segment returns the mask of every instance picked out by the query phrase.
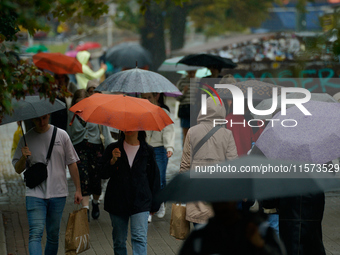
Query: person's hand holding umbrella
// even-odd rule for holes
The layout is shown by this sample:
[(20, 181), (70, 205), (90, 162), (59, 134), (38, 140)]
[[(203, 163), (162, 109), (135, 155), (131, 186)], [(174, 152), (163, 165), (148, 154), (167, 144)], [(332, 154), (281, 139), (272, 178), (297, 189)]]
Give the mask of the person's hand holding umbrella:
[(29, 149), (27, 145), (21, 148), (22, 156), (18, 162), (17, 165), (17, 167), (15, 167), (15, 171), (19, 174), (21, 174), (25, 169), (27, 160), (30, 155), (31, 157), (31, 151)]
[(26, 147), (22, 147), (21, 152), (22, 150), (22, 154), (25, 158), (26, 160), (30, 155), (31, 157), (31, 152), (28, 147), (29, 146), (24, 146)]
[(119, 149), (120, 148), (115, 148), (112, 152), (112, 159), (110, 160), (110, 164), (113, 165), (115, 164), (118, 159), (118, 157), (121, 157), (121, 153)]

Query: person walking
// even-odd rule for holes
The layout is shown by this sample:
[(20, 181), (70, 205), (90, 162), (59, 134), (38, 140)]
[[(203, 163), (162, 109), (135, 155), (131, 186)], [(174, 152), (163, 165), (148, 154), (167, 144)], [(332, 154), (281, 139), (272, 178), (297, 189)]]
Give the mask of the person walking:
[(144, 131), (125, 131), (117, 142), (110, 144), (105, 150), (102, 158), (100, 161), (101, 177), (106, 179), (110, 178), (107, 187), (104, 200), (104, 208), (110, 215), (112, 226), (113, 249), (115, 255), (127, 255), (126, 243), (128, 230), (128, 225), (130, 220), (131, 236), (131, 241), (133, 254), (143, 255), (147, 255), (147, 242), (148, 216), (158, 211), (160, 205), (154, 201), (154, 196), (160, 189), (160, 176), (153, 149), (145, 140), (146, 135)]
[[(196, 149), (197, 144), (214, 128), (213, 123), (214, 119), (224, 119), (226, 115), (226, 110), (223, 103), (215, 105), (213, 98), (209, 97), (207, 100), (207, 112), (205, 116), (202, 112), (198, 115), (197, 122), (198, 124), (190, 128), (188, 131), (184, 145), (180, 168), (180, 172), (184, 172), (195, 168), (195, 166), (204, 164), (221, 162), (225, 160), (231, 160), (238, 157), (237, 151), (234, 139), (231, 131), (223, 127), (219, 129), (209, 137), (195, 155), (192, 154)], [(187, 203), (186, 208), (186, 219), (189, 221), (194, 223), (194, 226), (198, 228), (207, 223), (208, 219), (213, 216), (213, 212), (210, 206), (204, 202), (198, 202), (194, 203)], [(216, 102), (219, 102), (216, 97)]]
[[(89, 205), (91, 195), (93, 196), (92, 205), (92, 210), (91, 215), (93, 219), (98, 219), (100, 215), (99, 204), (99, 198), (101, 194), (101, 180), (97, 166), (98, 161), (101, 157), (104, 150), (103, 144), (101, 139), (101, 135), (104, 136), (104, 146), (106, 146), (112, 142), (112, 138), (108, 129), (108, 127), (83, 121), (79, 116), (69, 112), (69, 120), (71, 123), (73, 118), (73, 123), (69, 125), (67, 130), (75, 149), (79, 156), (80, 160), (77, 164), (78, 167), (83, 197), (82, 206), (88, 209), (88, 219), (90, 222)], [(87, 92), (83, 89), (75, 91), (72, 102), (72, 106), (74, 105), (83, 99), (89, 96)]]
[(196, 99), (196, 91), (197, 89), (194, 85), (190, 86), (190, 79), (194, 79), (195, 78), (196, 70), (191, 70), (189, 71), (185, 71), (187, 72), (187, 76), (179, 80), (176, 85), (178, 89), (182, 92), (182, 95), (176, 98), (180, 103), (178, 113), (178, 117), (180, 118), (181, 122), (182, 133), (183, 139), (183, 145), (185, 140), (189, 127), (190, 129), (190, 104), (194, 104)]
[[(161, 181), (160, 185), (162, 190), (166, 185), (166, 172), (168, 163), (168, 159), (173, 155), (174, 148), (175, 138), (174, 124), (166, 126), (162, 131), (146, 131), (146, 135), (148, 144), (152, 146), (154, 150), (156, 160), (160, 173), (160, 177)], [(168, 115), (170, 118), (170, 110), (168, 106), (164, 102), (164, 93), (143, 93), (142, 98), (147, 99), (152, 103), (161, 107)], [(165, 216), (165, 205), (166, 204), (162, 203), (158, 212), (156, 213), (157, 217), (162, 218)], [(150, 223), (152, 220), (152, 215), (149, 215), (148, 222)]]
[[(47, 165), (48, 178), (35, 188), (26, 188), (26, 209), (29, 227), (29, 253), (32, 255), (42, 255), (42, 249), (41, 241), (46, 224), (46, 229), (47, 239), (45, 249), (45, 254), (57, 254), (58, 250), (60, 225), (62, 215), (68, 194), (68, 187), (65, 166), (68, 166), (70, 174), (76, 188), (74, 199), (74, 204), (80, 204), (82, 197), (78, 171), (76, 163), (79, 159), (68, 135), (64, 130), (57, 128), (55, 140), (50, 159)], [(33, 119), (34, 128), (28, 131), (25, 137), (27, 145), (22, 137), (13, 156), (12, 164), (19, 175), (26, 169), (26, 161), (29, 160), (31, 164), (41, 162), (45, 162), (52, 135), (55, 127), (49, 124), (50, 114)]]
[(189, 237), (185, 241), (179, 253), (181, 255), (225, 254), (282, 255), (287, 255), (284, 246), (277, 237), (273, 229), (269, 227), (260, 214), (248, 212), (246, 213), (237, 209), (237, 202), (224, 202), (213, 202), (212, 207), (214, 211), (214, 217), (210, 218), (207, 224), (204, 228), (196, 229), (190, 233)]
[(78, 88), (81, 89), (86, 89), (88, 81), (94, 79), (98, 79), (103, 75), (104, 75), (107, 68), (106, 64), (102, 63), (99, 70), (95, 72), (91, 70), (90, 66), (90, 58), (91, 54), (87, 51), (81, 51), (79, 52), (78, 52), (76, 57), (78, 61), (82, 64), (82, 69), (83, 73), (77, 73), (76, 75), (76, 79), (78, 84)]

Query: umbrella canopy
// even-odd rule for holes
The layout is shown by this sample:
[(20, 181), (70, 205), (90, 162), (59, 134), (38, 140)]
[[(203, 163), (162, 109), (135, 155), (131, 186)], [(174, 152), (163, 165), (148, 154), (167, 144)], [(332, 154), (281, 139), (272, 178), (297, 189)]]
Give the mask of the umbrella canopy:
[(71, 57), (76, 58), (78, 51), (72, 50), (74, 51), (69, 51), (65, 53), (65, 55)]
[(113, 66), (120, 67), (131, 68), (148, 66), (152, 64), (152, 58), (150, 53), (144, 48), (139, 44), (132, 42), (126, 42), (115, 46), (109, 49), (105, 55), (106, 61), (110, 62)]
[(38, 53), (33, 56), (33, 61), (34, 63), (38, 68), (45, 69), (57, 74), (69, 74), (82, 73), (82, 67), (80, 63), (77, 59), (70, 57), (67, 56), (60, 53)]
[(41, 98), (38, 96), (26, 96), (25, 99), (16, 100), (15, 98), (12, 98), (12, 106), (14, 110), (13, 115), (4, 115), (2, 120), (1, 125), (13, 122), (25, 120), (40, 117), (47, 114), (60, 110), (64, 109), (66, 108), (66, 104), (56, 98), (53, 104), (48, 100), (50, 99)]
[(157, 73), (137, 68), (119, 72), (114, 74), (110, 76), (101, 83), (96, 89), (96, 91), (120, 92), (129, 93), (160, 93), (164, 92), (169, 93), (180, 92), (177, 87), (173, 85), (170, 81), (163, 76)]
[(102, 47), (100, 43), (94, 42), (85, 42), (85, 43), (78, 45), (75, 50), (78, 51), (86, 51), (91, 49), (100, 48)]
[(45, 46), (41, 44), (37, 44), (39, 45), (34, 45), (30, 47), (29, 46), (26, 50), (27, 53), (31, 53), (46, 52), (48, 51), (48, 48)]
[(213, 66), (217, 68), (235, 68), (237, 65), (230, 59), (221, 57), (217, 55), (207, 54), (202, 53), (204, 54), (191, 54), (186, 56), (180, 60), (179, 59), (178, 64), (184, 64), (192, 66), (200, 66), (209, 67)]
[(179, 61), (185, 57), (183, 56), (179, 56), (181, 57), (176, 57), (168, 59), (165, 60), (158, 69), (157, 71), (170, 72), (184, 71), (188, 71), (201, 69), (205, 66), (191, 66), (183, 64), (178, 64)]
[[(236, 84), (232, 84), (234, 85), (239, 88), (240, 88), (243, 93), (245, 98), (246, 98), (248, 97), (247, 90), (250, 86), (253, 90), (253, 100), (261, 100), (269, 98), (272, 98), (272, 90), (274, 87), (278, 88), (278, 94), (280, 94), (280, 90), (281, 86), (276, 85), (256, 80), (249, 80), (242, 82), (237, 82)], [(221, 98), (228, 99), (233, 99), (233, 97), (229, 89), (218, 88), (216, 90)]]
[(336, 93), (334, 96), (333, 94), (333, 98), (339, 102), (340, 102), (340, 92)]
[[(267, 158), (298, 160), (322, 164), (340, 157), (340, 122), (339, 118), (340, 108), (340, 104), (336, 103), (330, 103), (314, 101), (310, 101), (302, 105), (313, 115), (306, 116), (295, 106), (287, 109), (287, 115), (282, 116), (280, 112), (273, 117), (273, 119), (278, 119), (273, 126), (269, 123), (258, 139), (256, 145), (264, 154)], [(285, 127), (279, 124), (286, 119), (294, 119), (298, 124), (294, 127)]]
[(114, 95), (97, 93), (82, 100), (70, 108), (70, 110), (80, 116), (85, 121), (112, 127), (124, 131), (131, 131), (150, 130), (161, 131), (164, 127), (173, 123), (169, 116), (159, 107), (149, 102), (148, 100), (124, 95)]
[[(329, 102), (333, 102), (337, 103), (337, 102), (333, 97), (326, 93), (311, 93), (311, 99), (309, 100), (316, 101)], [(260, 102), (255, 108), (258, 110), (266, 110), (271, 108), (273, 101), (271, 97)], [(288, 99), (295, 99), (304, 98), (306, 94), (298, 93), (290, 93), (292, 94), (287, 94), (286, 97)], [(272, 115), (254, 115), (252, 116), (256, 119), (268, 119), (272, 118)], [(278, 96), (278, 98), (276, 110), (281, 109), (281, 96)], [(287, 105), (287, 108), (294, 106), (294, 104), (290, 104), (292, 105)]]
[[(215, 178), (193, 178), (192, 172), (196, 170), (192, 170), (175, 176), (171, 182), (162, 190), (157, 198), (158, 201), (170, 201), (183, 202), (204, 201), (211, 202), (238, 201), (245, 198), (250, 199), (266, 199), (299, 195), (303, 195), (309, 193), (317, 193), (340, 188), (340, 181), (327, 173), (322, 174), (299, 172), (293, 173), (285, 178), (283, 174), (278, 173), (264, 174), (252, 172), (244, 173), (220, 173), (225, 177)], [(302, 164), (298, 162), (281, 160), (272, 160), (259, 156), (246, 156), (235, 160), (220, 163), (219, 166), (234, 167), (237, 171), (246, 166), (253, 167), (269, 166), (280, 168), (287, 167), (288, 170), (291, 166)]]

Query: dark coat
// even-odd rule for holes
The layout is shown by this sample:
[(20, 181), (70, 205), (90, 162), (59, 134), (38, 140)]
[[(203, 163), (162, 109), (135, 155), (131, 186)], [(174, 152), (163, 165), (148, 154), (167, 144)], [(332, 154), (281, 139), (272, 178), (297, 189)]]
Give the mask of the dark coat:
[(285, 245), (288, 255), (326, 255), (322, 239), (322, 226), (321, 224), (323, 216), (325, 200), (324, 193), (312, 194), (287, 198), (279, 198), (279, 226), (280, 238)]
[(192, 231), (180, 250), (179, 255), (204, 255), (208, 254), (229, 255), (239, 254), (246, 255), (285, 255), (286, 253), (282, 244), (278, 239), (273, 229), (264, 224), (260, 224), (259, 232), (265, 243), (264, 248), (257, 248), (247, 239), (247, 226), (251, 222), (244, 218), (232, 224), (226, 225), (221, 224), (221, 221), (214, 217), (209, 219), (209, 221), (207, 225), (197, 230)]
[[(301, 196), (297, 196), (284, 198), (280, 198), (276, 200), (269, 200), (263, 201), (267, 204), (276, 204), (278, 201), (279, 219), (279, 230), (280, 238), (286, 247), (287, 255), (326, 255), (322, 239), (322, 227), (321, 223), (323, 218), (325, 200), (324, 193), (320, 193), (318, 194), (308, 194)], [(264, 156), (261, 150), (255, 145), (251, 153), (252, 154)], [(270, 205), (265, 207), (269, 209)]]
[[(132, 167), (130, 167), (126, 153), (123, 146), (123, 141), (122, 139), (117, 142), (108, 145), (98, 166), (102, 178), (105, 179), (110, 178), (106, 190), (104, 202), (104, 209), (111, 214), (118, 215), (132, 215), (138, 213), (147, 211), (154, 212), (158, 211), (160, 204), (154, 202), (155, 194), (160, 191), (160, 175), (158, 167), (156, 163), (153, 148), (145, 142), (140, 142), (140, 147), (136, 154)], [(110, 165), (110, 161), (112, 157), (112, 151), (118, 147), (121, 152), (121, 156), (114, 165)]]

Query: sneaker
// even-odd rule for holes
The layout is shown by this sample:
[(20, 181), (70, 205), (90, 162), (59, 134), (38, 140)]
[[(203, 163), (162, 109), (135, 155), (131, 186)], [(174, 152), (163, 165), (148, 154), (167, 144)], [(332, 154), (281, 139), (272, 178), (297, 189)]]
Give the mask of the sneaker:
[(98, 219), (100, 215), (99, 207), (99, 203), (95, 204), (94, 204), (92, 200), (92, 214), (91, 214), (93, 219)]
[(165, 207), (164, 203), (162, 203), (159, 210), (156, 214), (158, 218), (163, 218), (165, 215)]
[(149, 215), (148, 219), (148, 223), (151, 223), (152, 221), (152, 215)]

